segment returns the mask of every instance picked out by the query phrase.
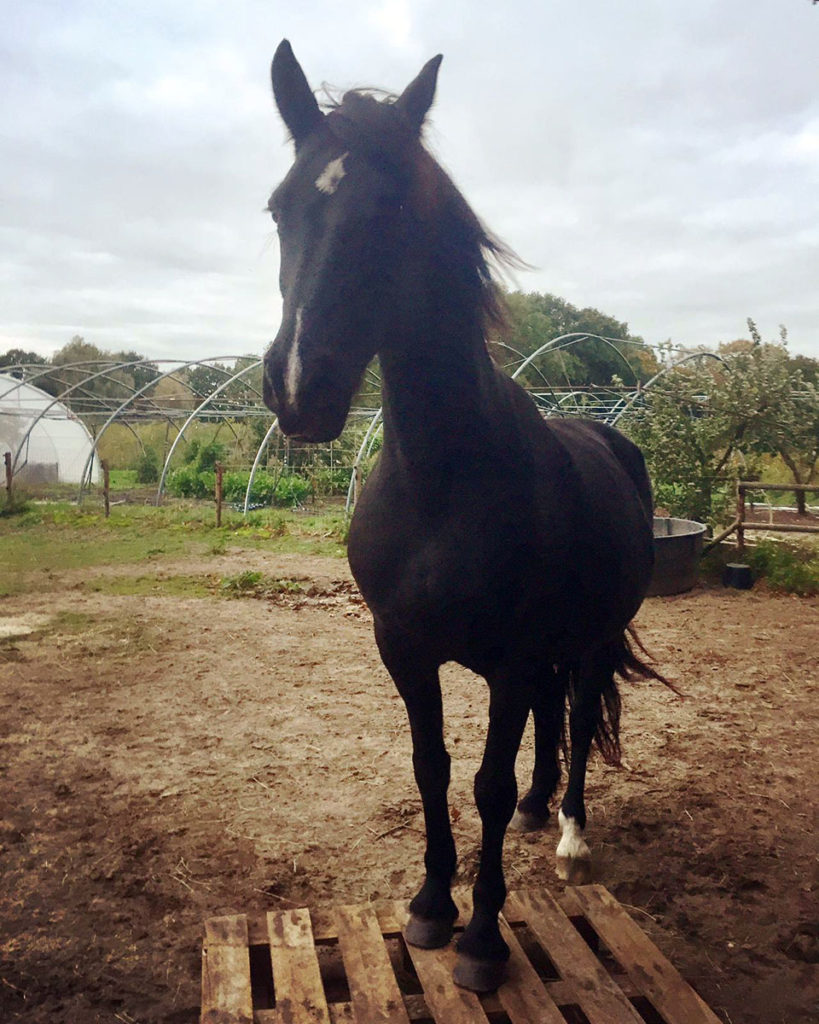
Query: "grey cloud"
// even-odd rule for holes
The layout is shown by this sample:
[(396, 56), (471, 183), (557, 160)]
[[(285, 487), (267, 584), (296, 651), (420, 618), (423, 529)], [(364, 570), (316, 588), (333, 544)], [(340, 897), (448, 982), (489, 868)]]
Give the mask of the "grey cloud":
[(435, 52), (446, 54), (429, 136), (433, 148), (488, 225), (538, 269), (517, 278), (524, 289), (557, 292), (578, 305), (592, 304), (628, 323), (648, 340), (711, 344), (742, 334), (746, 315), (754, 315), (767, 337), (787, 322), (793, 349), (819, 355), (819, 312), (810, 268), (818, 266), (816, 225), (819, 221), (819, 104), (814, 78), (819, 9), (799, 0), (692, 0), (683, 6), (648, 2), (533, 5), (514, 0), (504, 6), (410, 0), (393, 24), (383, 3), (273, 5), (250, 1), (228, 4), (64, 2), (14, 5), (0, 30), (0, 84), (5, 98), (0, 123), (0, 302), (5, 313), (0, 341), (53, 350), (78, 331), (104, 347), (135, 346), (153, 355), (260, 350), (278, 327), (277, 246), (260, 210), (291, 157), (269, 95), (268, 64), (279, 38), (289, 35), (313, 85), (380, 85), (399, 90)]

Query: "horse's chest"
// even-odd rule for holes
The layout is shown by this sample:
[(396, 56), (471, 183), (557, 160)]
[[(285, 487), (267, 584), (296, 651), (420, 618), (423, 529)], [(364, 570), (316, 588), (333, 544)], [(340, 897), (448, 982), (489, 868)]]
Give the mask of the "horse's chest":
[(539, 559), (531, 542), (522, 532), (507, 533), (497, 521), (490, 531), (465, 522), (444, 524), (420, 530), (378, 528), (371, 521), (367, 530), (351, 529), (349, 552), (351, 568), (367, 603), (382, 628), (422, 634), (427, 642), (435, 642), (443, 658), (467, 659), (471, 650), (494, 643), (494, 636), (509, 632), (511, 622), (520, 618), (523, 607), (545, 600), (542, 591), (547, 578), (535, 569)]

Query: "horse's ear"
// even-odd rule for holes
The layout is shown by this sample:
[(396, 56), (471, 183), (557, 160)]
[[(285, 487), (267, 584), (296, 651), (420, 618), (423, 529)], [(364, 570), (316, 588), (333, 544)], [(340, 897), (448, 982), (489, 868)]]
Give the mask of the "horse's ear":
[(271, 74), (274, 96), (279, 111), (297, 147), (306, 137), (323, 119), (323, 115), (301, 67), (295, 57), (289, 42), (283, 39), (275, 53), (271, 68)]
[(395, 107), (399, 109), (415, 129), (420, 131), (424, 119), (432, 104), (435, 93), (438, 71), (444, 56), (439, 54), (426, 63), (419, 74), (407, 87), (395, 103)]

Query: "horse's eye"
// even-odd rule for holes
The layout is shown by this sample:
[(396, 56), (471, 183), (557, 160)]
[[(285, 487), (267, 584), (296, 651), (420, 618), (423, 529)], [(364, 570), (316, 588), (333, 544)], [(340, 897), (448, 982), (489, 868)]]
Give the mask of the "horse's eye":
[(274, 222), (278, 223), (279, 219), (279, 214), (278, 205), (275, 201), (275, 193), (269, 199), (264, 212), (269, 212)]

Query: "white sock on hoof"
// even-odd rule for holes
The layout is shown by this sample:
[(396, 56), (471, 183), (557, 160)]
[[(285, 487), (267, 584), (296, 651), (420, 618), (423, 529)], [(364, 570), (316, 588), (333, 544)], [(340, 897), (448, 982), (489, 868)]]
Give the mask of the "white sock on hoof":
[(574, 818), (566, 817), (560, 809), (558, 818), (561, 829), (561, 837), (557, 849), (558, 860), (563, 859), (570, 861), (581, 860), (590, 860), (590, 850), (583, 837), (583, 830)]

